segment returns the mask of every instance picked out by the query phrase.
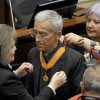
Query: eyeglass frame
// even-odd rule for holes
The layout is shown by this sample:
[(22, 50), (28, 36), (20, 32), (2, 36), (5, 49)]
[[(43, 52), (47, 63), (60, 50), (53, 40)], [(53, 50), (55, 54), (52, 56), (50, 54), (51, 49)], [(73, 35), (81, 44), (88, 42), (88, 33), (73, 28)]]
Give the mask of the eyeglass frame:
[[(33, 30), (33, 35), (31, 31), (31, 36), (35, 38), (37, 37), (37, 35), (42, 39), (46, 39), (47, 38), (52, 34), (46, 35), (45, 32), (39, 32), (34, 29)], [(53, 35), (54, 35), (54, 34), (53, 33)]]

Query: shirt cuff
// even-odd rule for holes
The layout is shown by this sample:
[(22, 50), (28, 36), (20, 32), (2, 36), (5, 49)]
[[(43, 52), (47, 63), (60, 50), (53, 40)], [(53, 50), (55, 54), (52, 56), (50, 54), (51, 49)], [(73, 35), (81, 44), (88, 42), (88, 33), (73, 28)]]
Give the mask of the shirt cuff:
[(14, 71), (13, 72), (16, 76), (16, 72)]
[(51, 88), (54, 93), (54, 97), (56, 95), (56, 91), (50, 86), (48, 85), (47, 87)]

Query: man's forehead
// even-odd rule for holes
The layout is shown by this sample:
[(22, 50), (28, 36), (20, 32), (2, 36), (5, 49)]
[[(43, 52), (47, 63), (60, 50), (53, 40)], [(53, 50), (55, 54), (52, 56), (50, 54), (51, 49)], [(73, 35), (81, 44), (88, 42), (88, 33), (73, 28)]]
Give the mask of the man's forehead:
[(51, 31), (51, 25), (50, 21), (41, 21), (43, 22), (39, 21), (35, 21), (34, 25), (34, 29), (37, 30), (37, 29), (40, 30), (38, 29), (42, 30), (40, 29)]
[(35, 20), (34, 24), (38, 23), (42, 23), (51, 24), (51, 21), (50, 20), (38, 21), (40, 20)]

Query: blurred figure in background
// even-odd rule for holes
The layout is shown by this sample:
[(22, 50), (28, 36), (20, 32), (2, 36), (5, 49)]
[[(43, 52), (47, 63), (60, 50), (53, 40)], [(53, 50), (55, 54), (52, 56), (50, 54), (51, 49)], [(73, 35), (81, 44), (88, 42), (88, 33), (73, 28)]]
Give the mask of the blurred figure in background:
[(82, 94), (77, 95), (67, 100), (100, 100), (100, 64), (96, 65), (90, 67), (86, 69), (83, 75), (83, 81), (80, 83), (81, 87)]

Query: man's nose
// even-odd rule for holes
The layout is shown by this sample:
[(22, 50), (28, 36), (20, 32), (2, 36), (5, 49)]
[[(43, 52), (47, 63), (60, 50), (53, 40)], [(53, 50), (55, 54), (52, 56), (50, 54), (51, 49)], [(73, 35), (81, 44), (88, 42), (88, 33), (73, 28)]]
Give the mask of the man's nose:
[(40, 41), (42, 39), (41, 35), (37, 34), (35, 37), (36, 42), (37, 41)]

